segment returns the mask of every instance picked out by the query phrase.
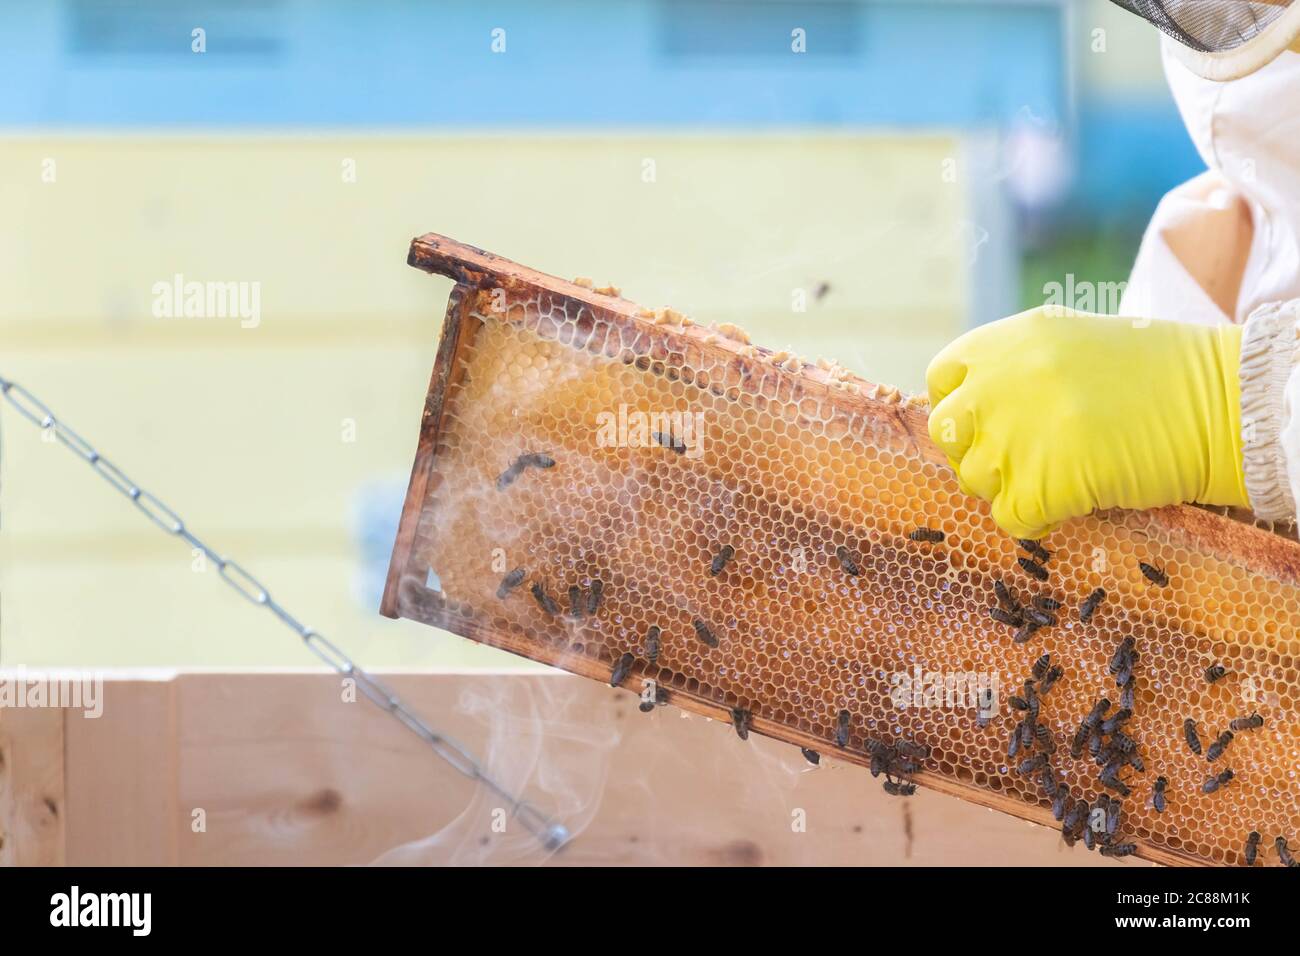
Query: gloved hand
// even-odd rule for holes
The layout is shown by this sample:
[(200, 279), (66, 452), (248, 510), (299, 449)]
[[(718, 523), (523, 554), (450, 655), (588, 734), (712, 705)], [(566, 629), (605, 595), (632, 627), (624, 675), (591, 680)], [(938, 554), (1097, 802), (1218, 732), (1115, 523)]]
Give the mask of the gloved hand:
[(1243, 506), (1248, 504), (1243, 471), (1238, 370), (1242, 328), (1235, 325), (1210, 326), (1108, 317), (1041, 307), (974, 329), (948, 345), (929, 363), (927, 381), (931, 403), (929, 433), (957, 473), (962, 491), (991, 501), (994, 521), (1016, 537), (1038, 538), (1067, 519), (1110, 507), (1141, 509), (1183, 502)]

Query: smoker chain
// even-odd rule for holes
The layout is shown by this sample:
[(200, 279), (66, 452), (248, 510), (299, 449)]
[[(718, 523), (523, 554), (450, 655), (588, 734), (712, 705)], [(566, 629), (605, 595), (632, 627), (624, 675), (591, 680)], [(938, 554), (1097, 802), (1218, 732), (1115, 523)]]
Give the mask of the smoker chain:
[[(435, 754), (463, 775), (478, 781), (507, 802), (515, 818), (549, 850), (556, 850), (569, 840), (568, 831), (529, 803), (505, 790), (461, 745), (430, 728), (396, 693), (356, 664), (344, 651), (317, 631), (296, 619), (258, 580), (232, 560), (221, 555), (190, 531), (178, 514), (151, 493), (137, 486), (118, 468), (59, 418), (37, 397), (17, 383), (0, 377), (0, 392), (21, 415), (43, 431), (50, 430), (56, 439), (81, 458), (163, 531), (190, 544), (216, 565), (223, 581), (251, 603), (265, 607), (301, 638), (309, 650), (340, 674), (354, 680), (365, 696), (426, 742)], [(533, 458), (518, 467), (550, 467), (542, 460)]]

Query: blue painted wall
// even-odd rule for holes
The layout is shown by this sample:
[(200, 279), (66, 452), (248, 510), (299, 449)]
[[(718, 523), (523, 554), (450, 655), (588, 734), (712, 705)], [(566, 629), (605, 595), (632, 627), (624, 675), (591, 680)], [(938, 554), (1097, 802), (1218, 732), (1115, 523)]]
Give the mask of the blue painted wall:
[[(478, 127), (860, 125), (955, 127), (1002, 123), (1027, 106), (1038, 116), (1060, 118), (1064, 108), (1061, 8), (1053, 4), (835, 0), (575, 0), (417, 3), (400, 0), (43, 0), (0, 0), (0, 126)], [(190, 52), (192, 27), (207, 29), (207, 53)], [(792, 54), (790, 30), (807, 30), (807, 53)], [(506, 30), (506, 53), (491, 52), (491, 30)]]

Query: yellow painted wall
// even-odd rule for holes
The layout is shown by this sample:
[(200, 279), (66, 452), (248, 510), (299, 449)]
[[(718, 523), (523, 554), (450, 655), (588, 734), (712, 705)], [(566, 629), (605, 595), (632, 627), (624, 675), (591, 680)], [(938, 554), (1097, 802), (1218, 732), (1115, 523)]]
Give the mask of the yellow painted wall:
[[(405, 482), (449, 283), (405, 266), (406, 244), (418, 232), (439, 231), (556, 274), (613, 281), (645, 305), (671, 304), (703, 321), (738, 321), (760, 342), (839, 359), (867, 376), (918, 390), (928, 355), (963, 326), (968, 298), (963, 194), (941, 176), (942, 162), (960, 152), (948, 136), (734, 135), (559, 135), (227, 137), (12, 137), (0, 140), (0, 372), (30, 388), (133, 478), (177, 509), (200, 536), (241, 562), (303, 618), (375, 666), (498, 666), (508, 659), (448, 635), (380, 617), (356, 595), (360, 566), (354, 518), (361, 487)], [(186, 547), (161, 535), (87, 468), (2, 406), (3, 462), (0, 466), (0, 657), (6, 665), (296, 666), (311, 662), (288, 631), (220, 586), (214, 571), (195, 572)], [(187, 279), (261, 283), (261, 324), (245, 330), (236, 318), (159, 319), (150, 314), (154, 284), (180, 273)], [(792, 291), (827, 281), (831, 291), (805, 314), (791, 312)], [(343, 441), (344, 420), (355, 421), (356, 441)]]

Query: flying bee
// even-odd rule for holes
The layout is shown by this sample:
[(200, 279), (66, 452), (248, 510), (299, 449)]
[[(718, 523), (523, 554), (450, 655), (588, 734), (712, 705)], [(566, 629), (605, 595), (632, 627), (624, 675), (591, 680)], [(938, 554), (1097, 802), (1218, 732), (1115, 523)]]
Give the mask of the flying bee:
[(861, 574), (861, 568), (848, 548), (844, 546), (838, 546), (835, 553), (840, 563), (841, 567), (845, 573), (851, 576), (857, 576)]
[(724, 545), (712, 559), (710, 571), (713, 576), (718, 576), (735, 555), (735, 551), (733, 547), (729, 545)]
[(1245, 865), (1249, 867), (1254, 865), (1256, 861), (1261, 838), (1260, 831), (1252, 831), (1248, 834), (1248, 838), (1244, 850)]
[(895, 743), (895, 748), (900, 754), (920, 760), (928, 759), (931, 753), (931, 748), (927, 745), (919, 744), (906, 740), (900, 740)]
[(1023, 556), (1017, 558), (1018, 565), (1029, 575), (1040, 581), (1047, 581), (1049, 576), (1047, 569), (1042, 565), (1033, 561), (1032, 559)]
[(1062, 667), (1058, 665), (1054, 665), (1048, 670), (1047, 674), (1043, 677), (1040, 688), (1040, 694), (1047, 694), (1061, 678), (1064, 672)]
[(569, 608), (569, 613), (572, 618), (582, 618), (584, 603), (581, 587), (573, 585), (568, 588)]
[(741, 708), (733, 708), (731, 711), (733, 726), (738, 737), (743, 741), (748, 739), (750, 724), (752, 720), (752, 715), (749, 710)]
[(1051, 553), (1035, 540), (1029, 539), (1017, 539), (1017, 544), (1024, 550), (1039, 560), (1040, 562), (1045, 563), (1051, 558)]
[(1019, 772), (1023, 775), (1029, 775), (1042, 769), (1048, 765), (1048, 757), (1044, 754), (1038, 754), (1021, 762), (1018, 768)]
[(1084, 722), (1090, 729), (1094, 727), (1101, 721), (1111, 705), (1109, 699), (1103, 697), (1097, 701), (1093, 708), (1085, 718)]
[(994, 580), (994, 589), (997, 599), (1004, 609), (1010, 612), (1015, 613), (1020, 610), (1020, 604), (1014, 597), (1007, 586), (1000, 580)]
[(925, 527), (921, 527), (915, 529), (908, 534), (909, 539), (916, 542), (933, 543), (942, 543), (945, 539), (945, 533), (942, 531)]
[(1031, 677), (1035, 680), (1042, 680), (1047, 673), (1050, 666), (1051, 657), (1049, 653), (1045, 653), (1036, 660), (1031, 669)]
[(1054, 754), (1057, 748), (1054, 736), (1049, 728), (1045, 725), (1041, 724), (1036, 724), (1034, 731), (1036, 741), (1040, 749), (1047, 754)]
[(1053, 626), (1057, 623), (1057, 619), (1051, 614), (1031, 606), (1023, 609), (1023, 614), (1028, 621), (1040, 627), (1048, 627)]
[(555, 616), (559, 615), (560, 609), (557, 603), (550, 596), (540, 582), (534, 582), (530, 589), (532, 594), (539, 605), (546, 613)]
[(1124, 666), (1135, 645), (1135, 639), (1130, 636), (1124, 638), (1118, 646), (1110, 659), (1108, 666), (1109, 673), (1113, 675), (1117, 674)]
[(990, 617), (999, 623), (1014, 627), (1019, 627), (1023, 622), (1022, 618), (1018, 615), (1007, 611), (1000, 607), (993, 607), (988, 609)]
[(814, 766), (818, 766), (820, 763), (820, 755), (817, 751), (804, 747), (800, 747), (800, 751), (802, 755), (808, 762)]
[(1235, 773), (1230, 769), (1226, 769), (1216, 776), (1209, 777), (1203, 785), (1202, 792), (1208, 794), (1213, 793), (1233, 779)]
[(1136, 845), (1133, 843), (1124, 843), (1122, 844), (1114, 844), (1102, 847), (1100, 852), (1103, 856), (1112, 857), (1125, 857), (1136, 853)]
[(1288, 847), (1286, 839), (1282, 836), (1278, 836), (1275, 841), (1275, 848), (1282, 864), (1287, 867), (1292, 868), (1297, 867), (1297, 862), (1293, 857)]
[(917, 785), (913, 783), (908, 783), (901, 781), (894, 781), (887, 779), (883, 784), (883, 789), (888, 793), (895, 796), (905, 797), (909, 797), (916, 792)]
[(1208, 684), (1213, 684), (1224, 677), (1227, 673), (1226, 668), (1217, 663), (1206, 668), (1204, 672), (1205, 679)]
[(835, 740), (836, 746), (843, 748), (847, 746), (849, 738), (849, 725), (851, 717), (850, 712), (846, 709), (841, 709), (837, 716), (837, 724), (835, 734)]
[(1101, 722), (1100, 727), (1101, 732), (1105, 734), (1111, 734), (1120, 728), (1120, 726), (1132, 716), (1131, 710), (1120, 709)]
[(586, 607), (586, 613), (590, 616), (594, 616), (599, 607), (603, 592), (603, 582), (599, 579), (594, 579), (591, 584), (587, 594)]
[(1062, 783), (1058, 785), (1052, 807), (1052, 813), (1055, 820), (1062, 821), (1067, 810), (1070, 798), (1070, 790), (1068, 785)]
[(1209, 747), (1206, 752), (1206, 757), (1209, 762), (1214, 762), (1222, 756), (1227, 747), (1235, 737), (1231, 730), (1227, 730), (1222, 733)]
[(1027, 623), (1017, 629), (1013, 636), (1013, 642), (1017, 644), (1022, 644), (1027, 642), (1039, 628), (1034, 623)]
[(1166, 573), (1162, 570), (1145, 562), (1139, 562), (1139, 567), (1144, 577), (1152, 583), (1160, 587), (1166, 587), (1169, 583), (1169, 579)]
[(1252, 713), (1250, 716), (1237, 718), (1231, 721), (1229, 726), (1231, 731), (1243, 731), (1252, 729), (1256, 729), (1263, 726), (1264, 720), (1258, 713)]
[(611, 687), (617, 687), (623, 683), (629, 675), (635, 659), (634, 655), (629, 652), (623, 654), (615, 664), (612, 670), (609, 682)]
[(1167, 802), (1165, 793), (1168, 783), (1167, 778), (1164, 775), (1158, 776), (1153, 787), (1152, 800), (1152, 805), (1156, 812), (1161, 813), (1165, 812), (1167, 806)]
[(1195, 721), (1191, 718), (1187, 718), (1184, 722), (1184, 735), (1189, 748), (1193, 753), (1199, 756), (1202, 754), (1202, 744), (1197, 732)]
[(503, 599), (523, 582), (526, 572), (524, 568), (520, 567), (513, 570), (507, 574), (501, 581), (496, 593), (499, 599)]
[(1088, 623), (1106, 595), (1105, 590), (1099, 587), (1092, 591), (1080, 607), (1080, 621), (1083, 623)]
[(719, 645), (719, 640), (702, 619), (694, 618), (692, 624), (697, 637), (704, 644), (711, 648), (717, 648)]
[(684, 454), (687, 450), (686, 445), (670, 433), (665, 433), (656, 431), (652, 433), (652, 439), (662, 447), (670, 449), (678, 454)]
[(647, 658), (652, 664), (656, 662), (661, 650), (661, 629), (657, 626), (652, 625), (648, 630), (645, 639), (645, 650)]

